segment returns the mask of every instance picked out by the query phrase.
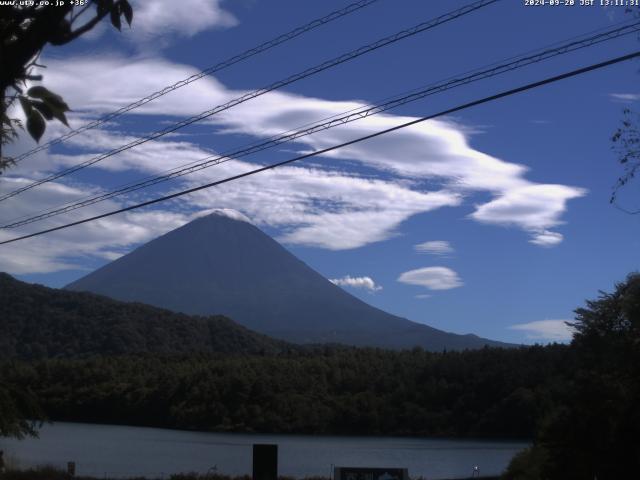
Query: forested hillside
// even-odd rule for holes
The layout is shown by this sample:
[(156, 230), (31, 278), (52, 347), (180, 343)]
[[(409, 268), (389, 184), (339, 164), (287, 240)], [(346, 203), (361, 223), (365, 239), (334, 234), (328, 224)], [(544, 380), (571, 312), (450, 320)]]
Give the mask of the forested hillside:
[(169, 427), (200, 430), (317, 433), (522, 437), (531, 437), (537, 420), (548, 402), (555, 385), (562, 385), (565, 370), (571, 362), (568, 346), (556, 346), (513, 349), (487, 349), (464, 352), (432, 353), (418, 349), (400, 352), (371, 349), (319, 349), (314, 352), (283, 354), (275, 356), (210, 356), (206, 355), (177, 357), (133, 356), (79, 360), (51, 360), (32, 363), (5, 363), (0, 365), (0, 375), (15, 384), (30, 385), (51, 419)]
[(71, 358), (86, 357), (92, 355), (113, 355), (139, 353), (157, 353), (161, 354), (233, 352), (254, 353), (275, 353), (287, 348), (294, 348), (285, 343), (251, 331), (222, 316), (199, 317), (176, 313), (166, 310), (141, 304), (120, 302), (94, 294), (59, 290), (21, 282), (4, 273), (0, 273), (0, 358), (32, 359), (58, 357)]
[(549, 385), (560, 381), (570, 360), (565, 345), (512, 349), (489, 348), (473, 351), (431, 353), (418, 348), (405, 352), (332, 346), (295, 346), (254, 333), (224, 317), (194, 317), (136, 303), (124, 303), (93, 294), (58, 290), (22, 283), (5, 274), (0, 274), (0, 360), (0, 377), (5, 384), (25, 389), (50, 419), (142, 425), (204, 430), (233, 431), (529, 437), (549, 394)]

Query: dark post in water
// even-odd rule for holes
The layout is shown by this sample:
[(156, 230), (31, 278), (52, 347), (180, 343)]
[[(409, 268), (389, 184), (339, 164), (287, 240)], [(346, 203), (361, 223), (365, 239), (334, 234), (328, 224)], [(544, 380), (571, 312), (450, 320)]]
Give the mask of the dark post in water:
[(277, 445), (273, 444), (253, 444), (253, 480), (277, 480), (278, 474), (278, 453)]

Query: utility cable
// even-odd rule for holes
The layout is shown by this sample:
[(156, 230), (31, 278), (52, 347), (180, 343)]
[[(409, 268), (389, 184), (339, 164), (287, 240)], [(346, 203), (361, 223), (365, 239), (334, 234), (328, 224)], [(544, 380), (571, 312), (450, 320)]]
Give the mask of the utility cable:
[(147, 96), (69, 132), (34, 148), (16, 157), (13, 162), (19, 162), (32, 155), (64, 141), (80, 133), (97, 127), (143, 105), (202, 78), (213, 74), (256, 55), (264, 52), (293, 39), (307, 32), (350, 14), (370, 5), (379, 0), (361, 0), (350, 4), (343, 8), (332, 12), (326, 15), (241, 53), (207, 68), (197, 73), (154, 92)]
[(479, 0), (458, 9), (394, 34), (325, 62), (262, 88), (243, 95), (223, 104), (148, 135), (137, 139), (129, 143), (57, 173), (39, 180), (0, 196), (0, 202), (43, 184), (76, 172), (119, 153), (158, 138), (238, 105), (247, 101), (338, 65), (401, 40), (425, 31), (468, 14), (479, 9), (500, 1), (501, 0)]
[(494, 63), (489, 67), (479, 69), (468, 75), (452, 77), (447, 80), (418, 89), (399, 97), (392, 98), (372, 106), (365, 106), (329, 117), (306, 128), (288, 131), (258, 143), (236, 150), (209, 156), (181, 167), (174, 168), (160, 175), (146, 178), (134, 183), (124, 185), (114, 190), (93, 196), (30, 216), (24, 216), (0, 227), (1, 229), (15, 228), (46, 219), (91, 205), (121, 195), (145, 188), (235, 159), (265, 150), (295, 139), (378, 114), (441, 92), (511, 71), (561, 55), (572, 52), (640, 31), (640, 21), (632, 24), (599, 32), (591, 36), (549, 48), (545, 48), (505, 60), (501, 63)]
[(86, 223), (172, 199), (201, 190), (233, 181), (308, 158), (320, 155), (396, 131), (439, 117), (452, 114), (463, 110), (543, 86), (636, 58), (640, 57), (640, 50), (632, 53), (610, 59), (606, 61), (584, 67), (505, 91), (451, 108), (428, 116), (423, 117), (349, 141), (286, 160), (258, 168), (220, 180), (137, 204), (66, 224), (36, 232), (0, 242), (0, 245), (8, 244)]

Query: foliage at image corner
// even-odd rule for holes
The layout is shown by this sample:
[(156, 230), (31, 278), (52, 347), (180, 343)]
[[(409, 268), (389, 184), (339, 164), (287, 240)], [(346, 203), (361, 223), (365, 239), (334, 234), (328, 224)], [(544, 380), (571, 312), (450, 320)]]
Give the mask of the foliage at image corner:
[[(622, 121), (620, 126), (615, 132), (611, 138), (613, 149), (617, 155), (619, 164), (623, 167), (623, 172), (616, 182), (610, 197), (610, 203), (617, 205), (619, 191), (634, 180), (640, 171), (640, 115), (629, 108), (624, 108)], [(626, 213), (636, 214), (640, 213), (640, 209), (629, 209), (621, 207)]]
[(640, 471), (640, 412), (637, 407), (640, 396), (640, 273), (629, 274), (625, 282), (618, 283), (612, 293), (601, 292), (598, 299), (585, 302), (586, 306), (576, 310), (576, 321), (571, 324), (576, 331), (571, 345), (575, 359), (575, 364), (552, 408), (538, 422), (534, 444), (514, 458), (503, 478), (507, 480), (562, 479), (584, 479), (615, 480), (629, 477), (630, 473)]
[[(112, 25), (120, 31), (122, 26), (122, 17), (130, 27), (133, 19), (133, 9), (127, 0), (89, 0), (82, 8), (75, 7), (71, 1), (63, 5), (49, 5), (13, 6), (2, 6), (2, 16), (0, 20), (0, 54), (3, 64), (0, 73), (0, 173), (15, 163), (13, 158), (2, 154), (2, 146), (13, 142), (18, 136), (18, 131), (24, 127), (19, 119), (9, 117), (8, 112), (15, 101), (19, 102), (26, 120), (26, 130), (37, 143), (41, 139), (46, 129), (46, 122), (55, 119), (68, 126), (66, 114), (70, 109), (61, 96), (40, 85), (28, 87), (30, 83), (43, 80), (43, 76), (32, 74), (33, 68), (44, 68), (37, 61), (45, 45), (61, 46), (69, 43), (89, 31), (108, 15)], [(79, 19), (91, 6), (96, 6), (94, 15), (79, 25)]]

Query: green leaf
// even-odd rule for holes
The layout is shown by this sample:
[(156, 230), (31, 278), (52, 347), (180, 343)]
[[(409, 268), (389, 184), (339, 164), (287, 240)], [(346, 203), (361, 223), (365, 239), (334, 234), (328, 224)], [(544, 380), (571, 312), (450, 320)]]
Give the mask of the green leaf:
[(38, 142), (42, 136), (45, 130), (46, 126), (45, 121), (43, 117), (39, 112), (35, 110), (31, 110), (31, 111), (27, 118), (27, 130), (32, 137)]
[(34, 107), (48, 120), (52, 120), (54, 118), (58, 120), (67, 126), (69, 126), (67, 119), (64, 112), (69, 110), (67, 105), (61, 100), (59, 100), (60, 96), (54, 95), (54, 97), (45, 98), (43, 101), (35, 101), (30, 99), (26, 99), (29, 104), (29, 108)]
[(64, 112), (63, 112), (59, 110), (53, 110), (52, 112), (54, 117), (68, 127), (69, 127), (69, 125), (65, 115)]
[(53, 109), (57, 109), (63, 111), (68, 111), (69, 107), (64, 101), (60, 95), (54, 93), (42, 86), (31, 87), (27, 92), (29, 96), (43, 100), (46, 103)]
[(122, 13), (123, 14), (128, 25), (131, 26), (132, 21), (133, 17), (133, 10), (131, 6), (127, 0), (121, 0), (120, 4), (120, 8)]
[(119, 5), (120, 4), (116, 4), (111, 10), (110, 15), (112, 25), (119, 30), (121, 30), (120, 10)]
[(62, 111), (60, 112), (70, 111), (69, 107), (60, 97), (56, 98), (50, 97), (51, 98), (47, 98), (43, 99), (44, 102), (48, 104), (49, 107), (56, 111)]
[(57, 97), (61, 99), (60, 96), (50, 91), (46, 88), (42, 86), (35, 86), (30, 88), (27, 92), (28, 95), (35, 98), (43, 99), (49, 97)]
[(23, 96), (19, 96), (19, 100), (25, 115), (27, 117), (29, 116), (32, 110), (32, 107), (31, 102), (28, 98)]
[(35, 107), (47, 120), (51, 120), (54, 118), (54, 114), (52, 110), (49, 105), (41, 101), (32, 101), (31, 103), (33, 107)]

